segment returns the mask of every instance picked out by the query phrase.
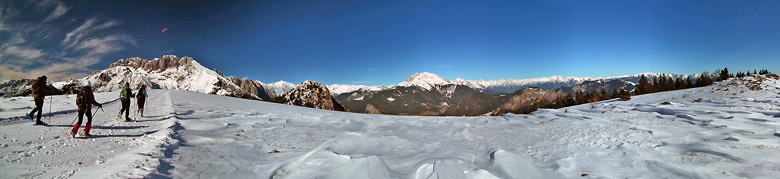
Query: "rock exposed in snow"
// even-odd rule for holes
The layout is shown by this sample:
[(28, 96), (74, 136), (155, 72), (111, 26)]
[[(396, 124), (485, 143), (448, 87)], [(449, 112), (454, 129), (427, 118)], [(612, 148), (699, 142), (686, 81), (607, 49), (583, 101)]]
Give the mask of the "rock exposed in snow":
[(321, 109), (341, 111), (348, 111), (344, 106), (339, 103), (332, 97), (330, 92), (327, 87), (326, 87), (320, 83), (313, 80), (309, 80), (300, 84), (290, 91), (281, 96), (274, 99), (274, 103), (275, 102), (291, 105), (301, 106), (314, 108)]

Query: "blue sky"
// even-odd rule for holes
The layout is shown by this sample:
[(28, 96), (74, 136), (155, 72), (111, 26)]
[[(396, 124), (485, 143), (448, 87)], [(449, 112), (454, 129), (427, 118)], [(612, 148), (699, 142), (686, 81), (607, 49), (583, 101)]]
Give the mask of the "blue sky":
[(45, 74), (56, 79), (80, 78), (121, 58), (140, 57), (149, 59), (166, 54), (192, 57), (205, 66), (218, 69), (225, 75), (243, 77), (269, 82), (281, 80), (297, 83), (310, 79), (326, 83), (377, 85), (396, 84), (415, 72), (432, 72), (449, 79), (521, 79), (556, 75), (601, 77), (652, 72), (691, 74), (727, 67), (732, 71), (766, 68), (774, 72), (780, 71), (780, 7), (780, 1), (641, 1), (625, 0), (603, 1), (280, 1), (33, 1), (12, 0), (0, 2), (0, 79), (29, 78)]

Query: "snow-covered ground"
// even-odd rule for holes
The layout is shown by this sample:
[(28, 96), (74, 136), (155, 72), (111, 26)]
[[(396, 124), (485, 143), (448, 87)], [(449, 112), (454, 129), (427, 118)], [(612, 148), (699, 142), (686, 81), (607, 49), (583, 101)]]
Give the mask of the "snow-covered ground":
[(94, 122), (93, 137), (73, 139), (66, 135), (75, 113), (72, 97), (56, 96), (50, 127), (34, 126), (25, 119), (17, 118), (30, 110), (32, 102), (29, 97), (0, 98), (0, 178), (43, 178), (62, 177), (85, 178), (309, 178), (576, 178), (583, 177), (604, 178), (775, 178), (780, 175), (780, 123), (780, 83), (776, 80), (768, 80), (761, 84), (762, 90), (749, 90), (746, 86), (731, 85), (731, 80), (707, 87), (636, 96), (629, 101), (607, 101), (552, 110), (544, 109), (529, 115), (510, 115), (499, 117), (427, 117), (360, 114), (329, 111), (184, 91), (150, 90), (146, 118), (139, 118), (137, 122), (121, 122), (114, 119), (119, 108), (115, 93), (96, 93), (99, 102), (108, 102), (104, 112), (98, 112)]

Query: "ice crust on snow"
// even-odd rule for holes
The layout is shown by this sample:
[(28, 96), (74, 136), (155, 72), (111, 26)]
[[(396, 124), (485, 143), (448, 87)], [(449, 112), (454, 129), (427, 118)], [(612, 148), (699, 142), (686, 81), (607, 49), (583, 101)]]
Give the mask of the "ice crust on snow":
[(760, 84), (761, 90), (752, 90), (744, 85), (761, 80), (753, 76), (740, 79), (730, 79), (711, 86), (635, 96), (629, 101), (612, 100), (558, 109), (542, 109), (530, 115), (462, 117), (408, 116), (379, 115), (338, 112), (176, 90), (150, 90), (145, 117), (129, 123), (113, 119), (120, 106), (115, 93), (96, 93), (97, 101), (104, 104), (105, 112), (96, 112), (92, 133), (96, 137), (72, 140), (67, 134), (70, 122), (75, 116), (74, 95), (54, 96), (53, 115), (49, 127), (33, 126), (22, 117), (33, 103), (30, 97), (0, 98), (0, 173), (7, 178), (149, 178), (162, 177), (185, 178), (579, 178), (583, 175), (596, 178), (773, 178), (780, 176), (779, 163), (780, 143), (778, 135), (780, 110), (780, 81), (764, 78)]

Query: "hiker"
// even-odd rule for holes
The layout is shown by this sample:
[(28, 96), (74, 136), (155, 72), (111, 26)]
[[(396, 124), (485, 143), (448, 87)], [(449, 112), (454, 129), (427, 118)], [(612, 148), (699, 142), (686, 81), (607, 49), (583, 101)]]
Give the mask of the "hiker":
[(34, 125), (47, 125), (41, 121), (42, 109), (44, 104), (45, 96), (52, 91), (47, 85), (47, 76), (41, 76), (34, 81), (32, 85), (32, 93), (34, 100), (35, 104), (35, 108), (31, 112), (25, 115), (29, 118), (27, 119), (33, 120), (33, 115), (34, 117), (37, 111), (37, 118)]
[(71, 132), (72, 137), (76, 137), (75, 136), (78, 130), (83, 121), (84, 113), (87, 117), (87, 122), (84, 131), (84, 136), (92, 136), (89, 132), (91, 128), (92, 124), (92, 113), (91, 109), (93, 104), (99, 107), (97, 108), (102, 108), (101, 104), (95, 101), (94, 96), (92, 92), (91, 85), (91, 81), (86, 81), (80, 92), (77, 95), (76, 100), (76, 104), (78, 107), (78, 122), (74, 126)]
[(146, 88), (145, 84), (141, 84), (136, 95), (138, 108), (138, 112), (139, 112), (141, 117), (143, 117), (143, 112), (145, 100), (148, 96), (146, 92)]
[(129, 82), (126, 82), (120, 93), (120, 100), (122, 104), (122, 107), (117, 117), (121, 119), (121, 115), (124, 111), (125, 115), (125, 121), (131, 121), (131, 118), (129, 118), (129, 114), (130, 100), (133, 97), (131, 89), (129, 86)]

